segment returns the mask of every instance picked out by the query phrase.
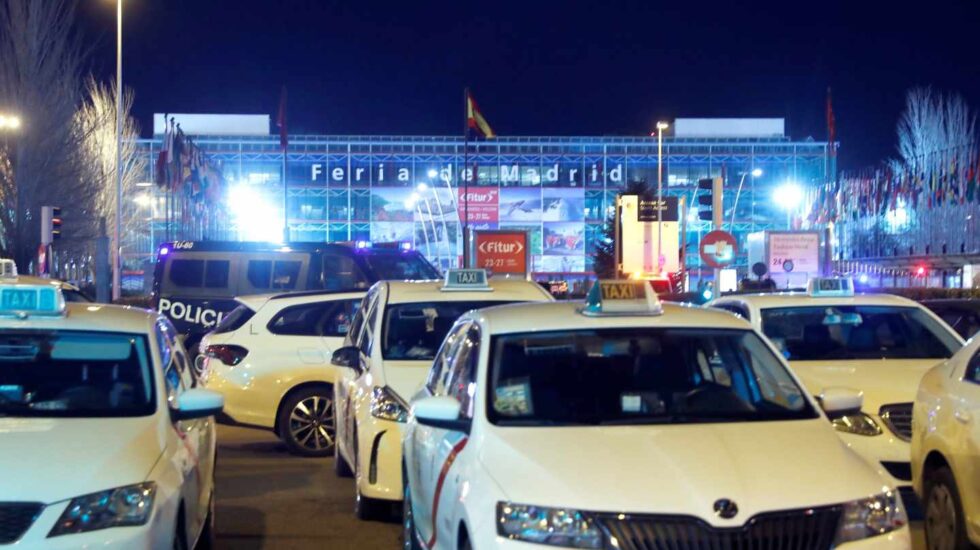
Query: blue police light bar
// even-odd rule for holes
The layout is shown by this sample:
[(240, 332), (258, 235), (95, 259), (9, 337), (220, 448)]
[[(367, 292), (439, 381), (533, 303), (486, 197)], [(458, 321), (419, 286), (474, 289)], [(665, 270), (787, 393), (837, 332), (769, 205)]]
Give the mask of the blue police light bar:
[(487, 271), (483, 269), (450, 269), (446, 271), (444, 283), (442, 289), (444, 291), (493, 291), (489, 285)]
[(11, 316), (19, 318), (26, 318), (30, 316), (62, 316), (65, 311), (65, 300), (60, 288), (53, 285), (0, 285), (0, 316)]
[(589, 292), (584, 306), (579, 310), (582, 315), (595, 317), (608, 316), (639, 316), (660, 315), (664, 312), (659, 298), (648, 282), (635, 280), (599, 280), (592, 287)]
[(851, 297), (855, 295), (855, 287), (854, 282), (851, 278), (843, 277), (819, 277), (808, 280), (807, 293), (812, 297)]

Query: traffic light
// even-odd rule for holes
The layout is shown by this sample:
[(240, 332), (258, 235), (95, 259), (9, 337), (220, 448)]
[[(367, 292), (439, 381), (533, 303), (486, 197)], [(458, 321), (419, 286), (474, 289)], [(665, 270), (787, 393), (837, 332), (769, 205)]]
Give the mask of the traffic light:
[(723, 182), (722, 178), (703, 178), (698, 180), (698, 214), (700, 219), (706, 221), (712, 221), (713, 225), (716, 229), (720, 228), (722, 221), (722, 190)]
[(61, 229), (62, 225), (61, 208), (52, 206), (42, 206), (41, 218), (42, 228), (41, 243), (47, 245), (61, 238)]

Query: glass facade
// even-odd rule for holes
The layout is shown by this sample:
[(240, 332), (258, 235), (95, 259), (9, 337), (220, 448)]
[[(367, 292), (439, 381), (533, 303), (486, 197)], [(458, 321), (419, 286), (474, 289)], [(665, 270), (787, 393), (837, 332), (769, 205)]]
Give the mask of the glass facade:
[[(657, 140), (651, 137), (503, 137), (464, 145), (461, 137), (383, 136), (291, 136), (287, 161), (285, 207), (292, 241), (410, 241), (439, 266), (457, 265), (462, 254), (461, 221), (466, 218), (473, 229), (521, 228), (532, 233), (532, 268), (536, 273), (568, 275), (590, 273), (595, 242), (620, 190), (627, 182), (643, 180), (656, 187), (658, 176)], [(697, 219), (695, 193), (699, 178), (724, 177), (725, 229), (733, 231), (742, 243), (748, 231), (786, 228), (788, 215), (771, 200), (774, 188), (789, 181), (807, 187), (827, 182), (827, 143), (795, 142), (787, 138), (721, 140), (665, 138), (662, 149), (664, 194), (687, 198), (687, 267), (701, 268), (697, 250), (700, 235), (710, 230), (710, 224)], [(201, 222), (183, 201), (156, 187), (147, 189), (163, 207), (148, 218), (147, 229), (127, 236), (123, 254), (129, 264), (152, 258), (153, 243), (169, 239), (216, 239), (279, 240), (282, 235), (283, 197), (283, 160), (277, 137), (195, 137), (195, 143), (221, 164), (225, 180), (220, 218)], [(161, 146), (160, 138), (140, 141), (152, 167)], [(735, 265), (746, 269), (744, 250)]]

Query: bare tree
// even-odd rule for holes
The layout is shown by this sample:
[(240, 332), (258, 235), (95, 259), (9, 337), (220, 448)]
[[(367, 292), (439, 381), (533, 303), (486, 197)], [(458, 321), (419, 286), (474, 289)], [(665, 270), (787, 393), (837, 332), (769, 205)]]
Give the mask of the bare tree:
[(898, 149), (904, 165), (917, 171), (939, 167), (953, 155), (963, 153), (977, 141), (977, 117), (961, 95), (938, 93), (929, 88), (914, 88), (908, 92), (906, 99), (906, 107), (898, 124)]
[[(104, 219), (110, 228), (115, 221), (117, 176), (116, 171), (116, 98), (117, 88), (115, 82), (108, 84), (100, 83), (90, 76), (85, 84), (85, 99), (75, 115), (74, 132), (78, 147), (76, 160), (86, 188), (91, 190), (91, 200), (85, 202), (94, 212), (83, 221), (79, 220), (79, 227), (89, 238), (99, 236), (99, 219)], [(136, 141), (139, 136), (139, 129), (135, 120), (129, 115), (134, 101), (132, 90), (126, 90), (123, 95), (122, 106), (124, 117), (122, 149), (123, 197), (122, 222), (123, 234), (130, 234), (146, 225), (140, 222), (140, 213), (133, 203), (137, 189), (136, 185), (146, 172), (147, 166), (145, 156), (141, 155)]]
[(20, 129), (8, 138), (9, 147), (4, 148), (4, 161), (11, 160), (12, 169), (0, 174), (0, 199), (3, 203), (0, 213), (0, 247), (6, 255), (13, 255), (24, 271), (32, 259), (40, 236), (40, 207), (47, 204), (63, 206), (67, 232), (75, 219), (84, 215), (76, 207), (87, 199), (85, 179), (79, 177), (75, 154), (74, 114), (80, 95), (80, 85), (85, 49), (74, 27), (76, 0), (4, 0), (0, 5), (0, 105), (21, 117), (23, 123)]

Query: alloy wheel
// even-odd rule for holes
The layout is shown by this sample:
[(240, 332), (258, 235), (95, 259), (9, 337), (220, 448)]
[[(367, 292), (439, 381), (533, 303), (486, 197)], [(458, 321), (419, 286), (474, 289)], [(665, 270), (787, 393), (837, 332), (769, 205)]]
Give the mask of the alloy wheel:
[(952, 550), (956, 547), (957, 513), (952, 494), (947, 486), (943, 484), (938, 484), (932, 487), (926, 507), (926, 519), (927, 545), (930, 550)]
[(330, 448), (334, 445), (335, 439), (334, 409), (332, 400), (322, 395), (313, 395), (298, 402), (290, 413), (289, 422), (289, 430), (290, 436), (298, 445), (310, 450), (319, 451)]

